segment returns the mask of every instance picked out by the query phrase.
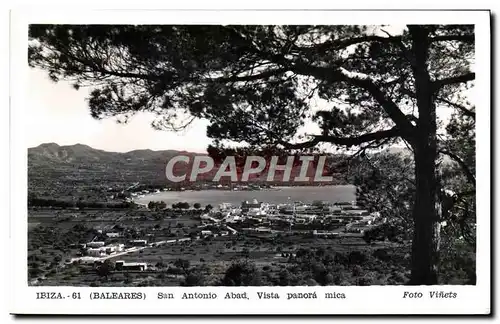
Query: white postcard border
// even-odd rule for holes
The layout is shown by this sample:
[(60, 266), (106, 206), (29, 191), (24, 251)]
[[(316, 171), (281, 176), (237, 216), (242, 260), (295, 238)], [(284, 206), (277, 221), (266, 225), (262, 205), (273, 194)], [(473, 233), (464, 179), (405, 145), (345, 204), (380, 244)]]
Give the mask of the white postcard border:
[[(33, 8), (23, 11), (12, 11), (11, 18), (11, 104), (10, 110), (11, 126), (10, 164), (11, 168), (10, 245), (10, 309), (11, 313), (35, 314), (301, 314), (488, 314), (491, 308), (490, 283), (491, 270), (490, 205), (490, 97), (490, 15), (488, 11), (278, 11), (136, 11), (129, 10), (103, 11), (61, 10)], [(27, 148), (25, 141), (24, 109), (27, 78), (27, 23), (97, 23), (116, 24), (120, 23), (217, 24), (410, 24), (476, 24), (476, 73), (475, 100), (477, 111), (477, 161), (481, 163), (477, 170), (477, 286), (407, 287), (403, 286), (337, 287), (206, 287), (90, 288), (68, 287), (27, 287), (27, 203)], [(147, 300), (89, 300), (90, 292), (105, 292), (144, 292)], [(402, 299), (403, 291), (417, 291), (428, 295), (429, 291), (452, 291), (457, 293), (457, 299)], [(76, 302), (70, 299), (60, 300), (36, 300), (36, 292), (60, 292), (66, 296), (80, 291), (82, 299)], [(183, 292), (216, 292), (220, 297), (216, 300), (184, 300), (180, 298)], [(225, 292), (246, 292), (252, 300), (223, 300)], [(281, 300), (259, 300), (256, 295), (257, 291), (276, 292), (281, 295)], [(317, 298), (287, 300), (287, 293), (316, 292)], [(324, 292), (345, 292), (347, 299), (324, 299)], [(161, 300), (156, 298), (157, 292), (171, 292), (176, 296), (176, 300)]]

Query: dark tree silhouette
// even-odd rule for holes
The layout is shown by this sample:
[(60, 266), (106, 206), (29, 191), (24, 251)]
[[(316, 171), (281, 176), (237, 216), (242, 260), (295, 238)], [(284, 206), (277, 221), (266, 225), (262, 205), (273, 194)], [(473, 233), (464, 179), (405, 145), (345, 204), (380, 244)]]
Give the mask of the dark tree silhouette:
[(186, 274), (184, 282), (181, 284), (184, 286), (204, 286), (205, 284), (206, 279), (203, 273), (204, 272), (197, 270), (199, 271), (193, 271)]
[(175, 266), (183, 271), (186, 276), (189, 272), (190, 264), (189, 260), (183, 259), (177, 259), (174, 263)]
[(254, 263), (245, 260), (243, 261), (235, 262), (230, 265), (226, 271), (224, 276), (221, 281), (221, 284), (225, 286), (256, 286), (260, 285), (260, 274), (256, 267)]
[[(414, 153), (415, 190), (413, 213), (412, 284), (436, 284), (440, 237), (439, 186), (436, 163), (439, 154), (446, 154), (463, 162), (460, 156), (449, 150), (442, 149), (437, 135), (438, 121), (436, 110), (446, 106), (461, 111), (465, 118), (474, 118), (474, 111), (464, 98), (464, 92), (476, 75), (469, 69), (474, 57), (474, 26), (440, 25), (409, 25), (397, 31), (387, 26), (188, 26), (30, 25), (29, 65), (46, 69), (52, 80), (70, 80), (77, 89), (82, 86), (93, 86), (89, 101), (92, 117), (99, 118), (114, 116), (125, 119), (136, 112), (145, 111), (157, 114), (153, 127), (180, 129), (196, 118), (207, 118), (210, 122), (207, 133), (217, 147), (223, 146), (225, 140), (243, 142), (254, 147), (275, 146), (291, 150), (311, 149), (322, 143), (365, 149), (404, 140)], [(316, 122), (321, 132), (301, 139), (297, 131), (310, 118)], [(319, 100), (324, 106), (315, 105)]]
[(366, 155), (361, 158), (354, 160), (349, 171), (349, 176), (350, 182), (355, 184), (357, 188), (356, 200), (359, 205), (372, 212), (379, 212), (386, 219), (403, 225), (410, 232), (412, 232), (412, 221), (411, 212), (413, 208), (413, 203), (412, 198), (415, 194), (415, 178), (413, 173), (414, 167), (414, 163), (412, 157), (406, 154), (398, 153), (381, 152), (376, 154)]
[(111, 273), (114, 269), (114, 266), (108, 259), (101, 264), (97, 266), (96, 267), (96, 272), (98, 275), (98, 276), (107, 278)]

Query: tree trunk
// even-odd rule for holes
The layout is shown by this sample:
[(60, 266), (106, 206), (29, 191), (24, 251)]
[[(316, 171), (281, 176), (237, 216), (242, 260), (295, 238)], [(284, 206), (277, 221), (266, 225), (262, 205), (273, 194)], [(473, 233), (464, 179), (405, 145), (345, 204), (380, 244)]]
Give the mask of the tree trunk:
[(440, 222), (437, 203), (437, 199), (438, 189), (435, 168), (435, 163), (436, 149), (423, 144), (415, 147), (416, 196), (413, 212), (414, 230), (412, 245), (412, 255), (411, 278), (409, 285), (432, 285), (437, 284), (438, 265), (439, 259), (440, 227)]
[(409, 26), (409, 31), (412, 37), (412, 52), (414, 61), (412, 65), (415, 82), (416, 99), (418, 108), (418, 120), (415, 133), (411, 141), (414, 151), (415, 162), (416, 194), (413, 212), (414, 230), (412, 245), (411, 279), (409, 284), (416, 285), (432, 285), (437, 284), (440, 235), (440, 222), (438, 208), (438, 181), (436, 171), (437, 144), (436, 137), (436, 109), (434, 101), (434, 91), (427, 68), (429, 41), (428, 36), (429, 28), (422, 26)]

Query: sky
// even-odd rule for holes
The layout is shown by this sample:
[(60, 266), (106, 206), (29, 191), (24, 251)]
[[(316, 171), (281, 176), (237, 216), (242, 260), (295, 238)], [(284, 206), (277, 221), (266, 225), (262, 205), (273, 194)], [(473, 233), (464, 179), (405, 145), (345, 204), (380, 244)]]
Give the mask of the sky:
[(85, 144), (98, 149), (117, 152), (125, 152), (138, 149), (164, 150), (169, 149), (203, 153), (211, 141), (206, 135), (206, 128), (209, 123), (205, 120), (196, 120), (185, 131), (179, 132), (154, 130), (151, 126), (154, 117), (145, 113), (140, 113), (130, 119), (127, 124), (119, 124), (112, 118), (101, 120), (92, 119), (86, 100), (89, 92), (89, 88), (83, 88), (77, 91), (69, 83), (62, 81), (55, 83), (49, 79), (46, 72), (40, 69), (30, 67), (29, 76), (29, 82), (27, 94), (28, 98), (27, 113), (27, 146), (32, 147), (53, 142), (62, 145)]
[[(84, 144), (101, 150), (116, 152), (127, 152), (140, 149), (163, 150), (181, 150), (199, 153), (205, 153), (208, 146), (212, 141), (206, 135), (206, 129), (209, 124), (207, 120), (196, 119), (184, 130), (178, 132), (152, 129), (151, 123), (156, 117), (149, 113), (138, 113), (129, 119), (126, 124), (116, 122), (115, 118), (109, 118), (98, 120), (91, 117), (87, 101), (91, 88), (82, 88), (75, 90), (69, 82), (64, 81), (54, 82), (48, 78), (47, 72), (38, 68), (30, 68), (28, 76), (29, 82), (27, 91), (28, 101), (26, 109), (27, 122), (26, 135), (28, 147), (34, 147), (44, 143), (55, 143), (62, 145)], [(298, 131), (299, 134), (317, 134), (319, 130), (317, 124), (311, 121), (307, 121)], [(314, 109), (325, 109), (330, 103), (318, 98), (312, 98), (310, 102)]]

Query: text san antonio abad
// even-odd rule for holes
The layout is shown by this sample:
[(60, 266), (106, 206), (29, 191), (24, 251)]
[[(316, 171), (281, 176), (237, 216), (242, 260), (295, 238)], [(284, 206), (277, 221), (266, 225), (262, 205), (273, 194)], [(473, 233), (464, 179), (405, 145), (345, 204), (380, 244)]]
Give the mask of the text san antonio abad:
[[(218, 295), (212, 292), (206, 293), (200, 293), (196, 292), (192, 293), (183, 292), (181, 299), (217, 299)], [(316, 292), (309, 292), (305, 293), (286, 293), (286, 300), (295, 299), (317, 299), (317, 295)], [(242, 292), (238, 293), (232, 292), (228, 292), (224, 295), (224, 299), (245, 299), (249, 300), (247, 292)], [(258, 299), (281, 299), (280, 295), (275, 292), (256, 292)], [(346, 297), (344, 293), (332, 292), (326, 292), (325, 295), (325, 299), (345, 299)], [(156, 295), (158, 299), (174, 299), (174, 293), (166, 293), (160, 292)]]

